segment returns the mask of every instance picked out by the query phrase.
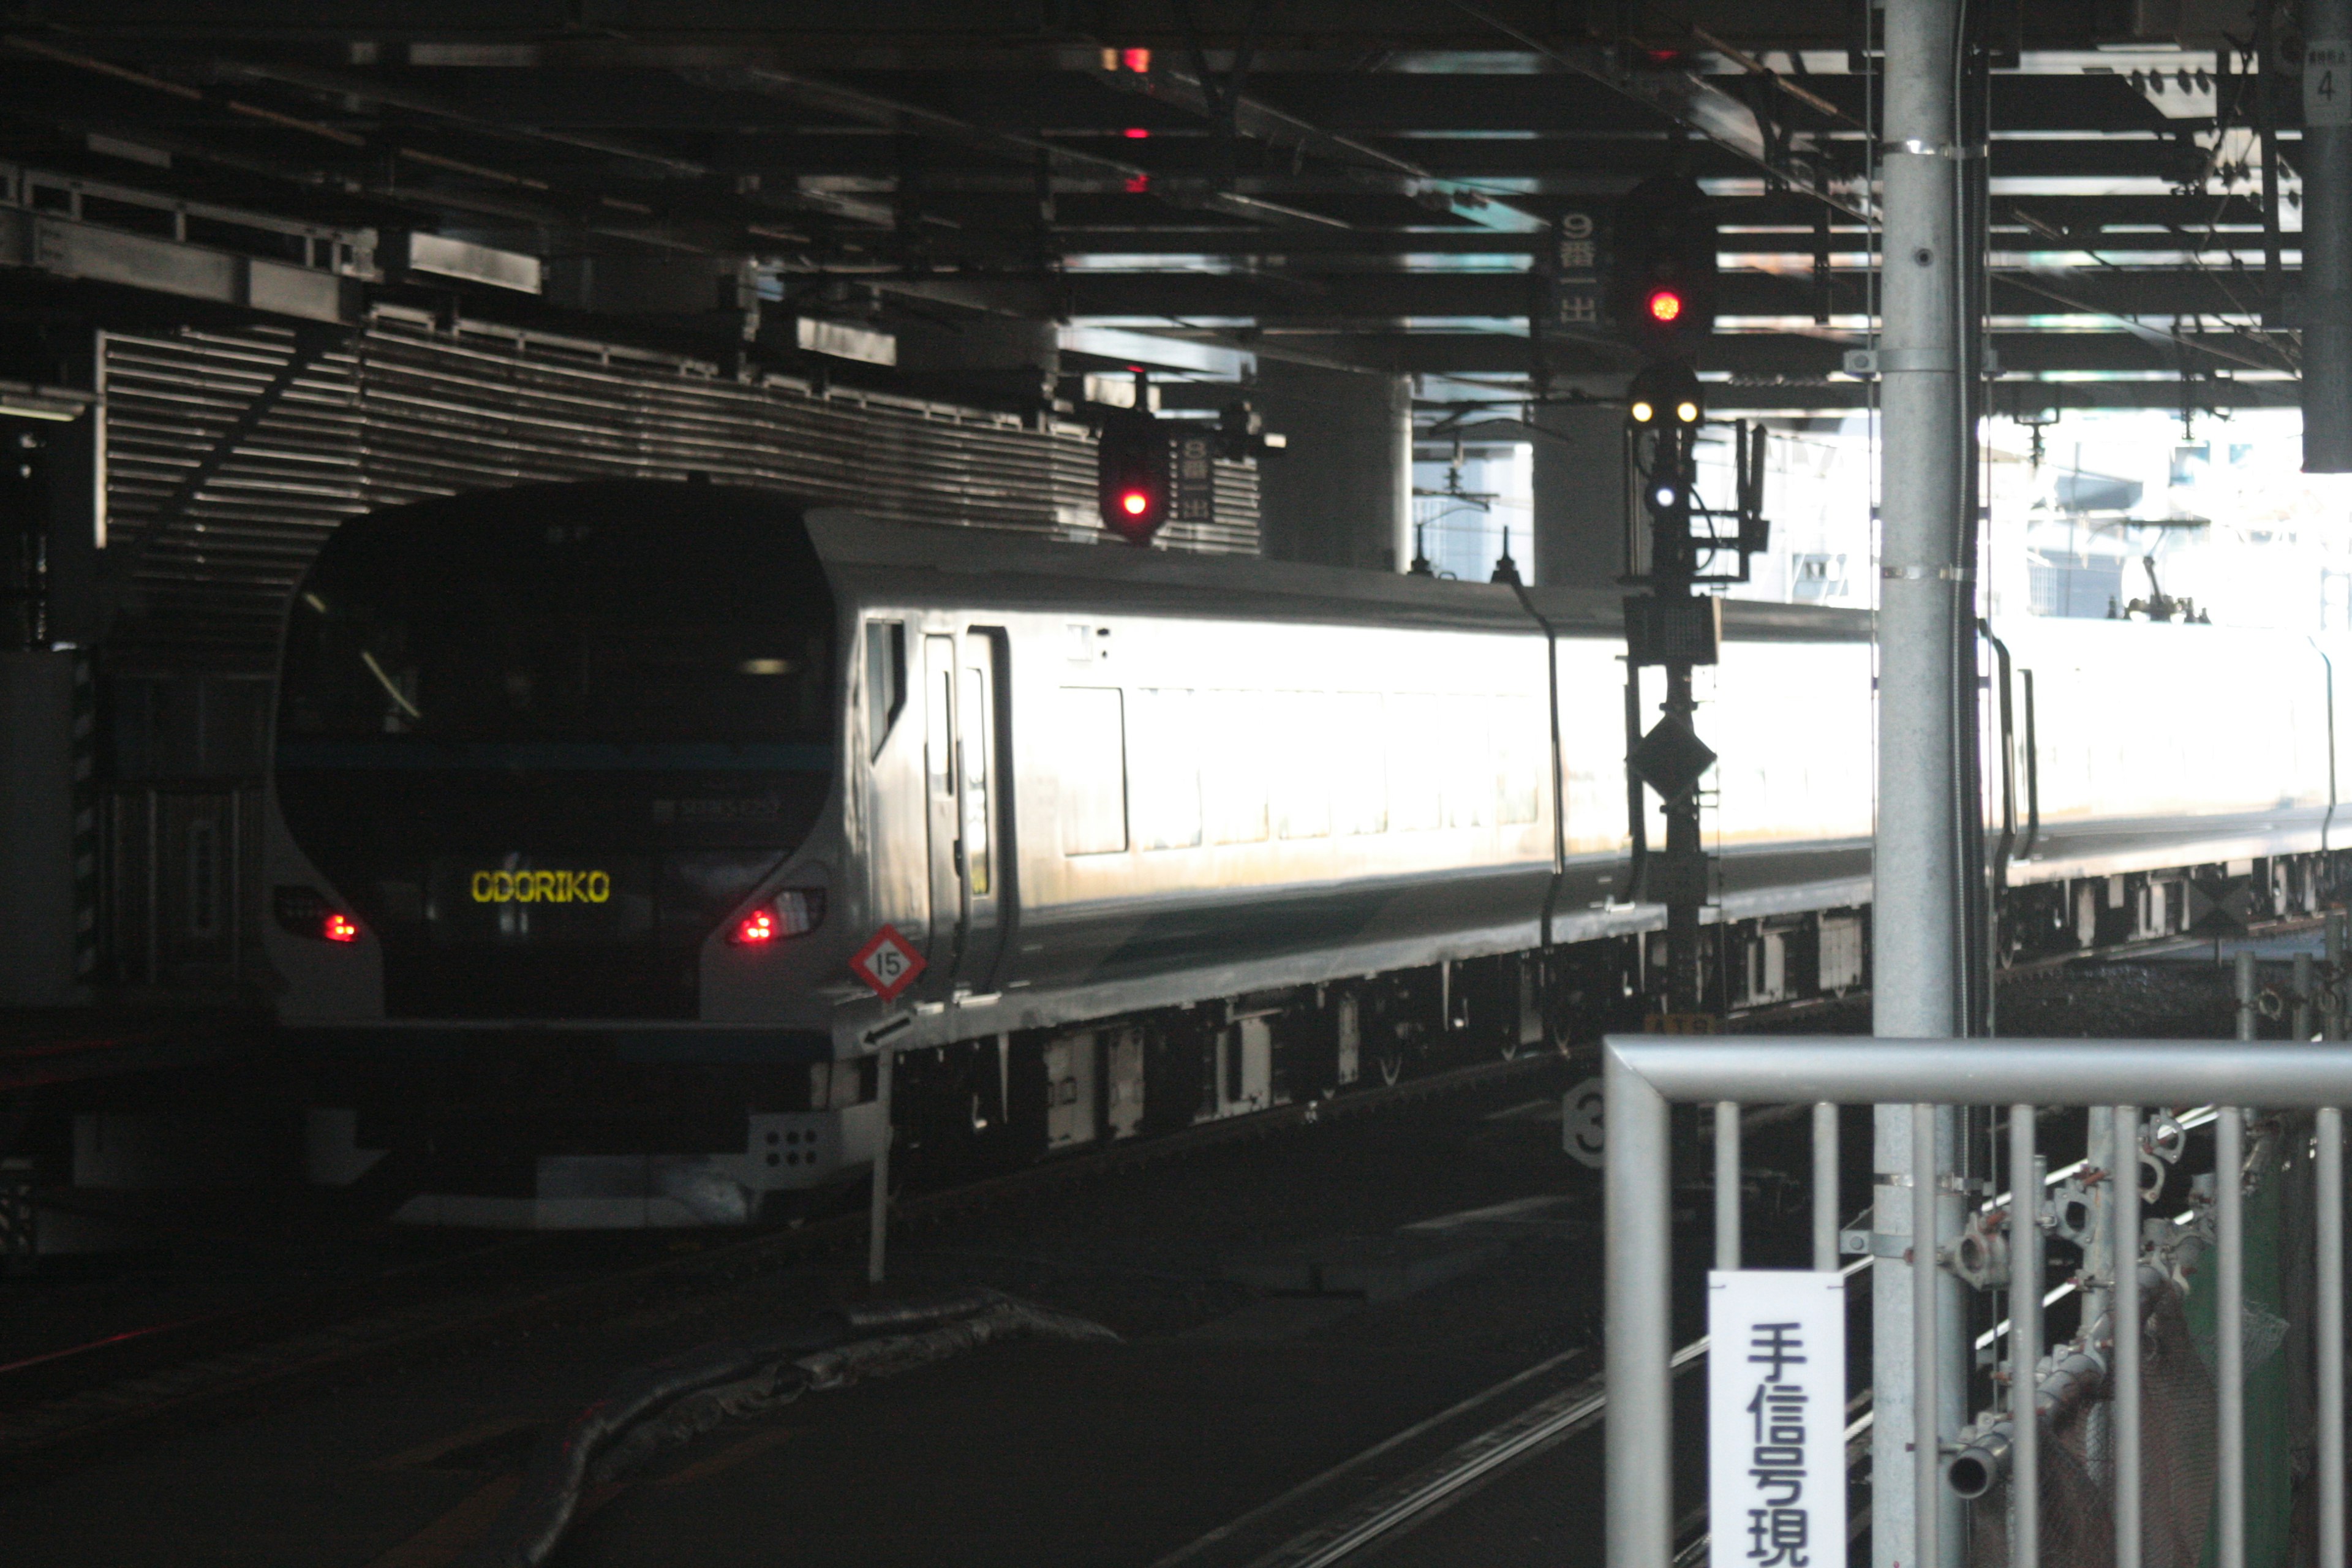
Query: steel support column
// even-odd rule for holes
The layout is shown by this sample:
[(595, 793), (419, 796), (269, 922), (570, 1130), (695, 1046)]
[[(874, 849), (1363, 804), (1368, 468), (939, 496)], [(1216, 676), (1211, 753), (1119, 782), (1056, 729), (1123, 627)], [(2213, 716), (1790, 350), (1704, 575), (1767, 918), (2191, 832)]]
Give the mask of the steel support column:
[[(1957, 748), (1956, 635), (1969, 590), (1958, 552), (1969, 437), (1963, 399), (1961, 200), (1958, 91), (1958, 7), (1955, 0), (1890, 0), (1885, 15), (1883, 298), (1879, 356), (1885, 452), (1881, 503), (1877, 823), (1874, 850), (1874, 1032), (1883, 1037), (1948, 1037), (1966, 1033), (1959, 965), (1964, 903)], [(1944, 1507), (1925, 1456), (1958, 1428), (1939, 1409), (1916, 1409), (1910, 1394), (1924, 1384), (1943, 1406), (1963, 1392), (1952, 1376), (1921, 1376), (1914, 1336), (1885, 1331), (1874, 1336), (1874, 1562), (1876, 1568), (1959, 1568), (1958, 1510)], [(1940, 1230), (1958, 1218), (1945, 1194), (1902, 1190), (1920, 1172), (1950, 1173), (1954, 1119), (1949, 1108), (1916, 1121), (1908, 1105), (1883, 1105), (1876, 1113), (1874, 1227), (1890, 1241), (1874, 1269), (1874, 1321), (1882, 1325), (1933, 1322), (1944, 1339), (1965, 1332), (1958, 1313), (1914, 1309), (1916, 1289), (1937, 1289), (1936, 1237), (1916, 1235), (1917, 1221), (1933, 1212)], [(1919, 1127), (1930, 1128), (1937, 1149), (1916, 1150)]]

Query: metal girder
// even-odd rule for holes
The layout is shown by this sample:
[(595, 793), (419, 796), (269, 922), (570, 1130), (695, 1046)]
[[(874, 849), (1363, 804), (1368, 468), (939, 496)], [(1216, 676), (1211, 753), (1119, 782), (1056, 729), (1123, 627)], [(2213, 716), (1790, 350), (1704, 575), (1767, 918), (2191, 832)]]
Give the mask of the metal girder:
[[(1004, 157), (1115, 174), (1123, 180), (1151, 177), (1143, 166), (1023, 134), (988, 128), (921, 106), (885, 98), (840, 84), (762, 68), (738, 68), (703, 73), (710, 85), (769, 95), (887, 130), (949, 138)], [(1163, 180), (1157, 193), (1171, 203), (1262, 222), (1346, 228), (1343, 220), (1211, 186), (1176, 186)]]
[[(536, 64), (561, 58), (615, 59), (697, 51), (704, 58), (821, 47), (854, 62), (1032, 58), (1066, 41), (1040, 35), (1035, 0), (965, 0), (952, 7), (880, 7), (853, 0), (803, 0), (792, 9), (790, 43), (779, 44), (771, 18), (749, 16), (740, 0), (515, 0), (488, 11), (431, 0), (381, 0), (348, 21), (261, 0), (211, 0), (199, 11), (157, 0), (77, 0), (72, 17), (79, 30), (133, 41), (242, 37), (294, 43), (473, 46), (488, 63)], [(1270, 55), (1365, 49), (1492, 49), (1493, 34), (1448, 7), (1398, 0), (1288, 0), (1256, 35), (1258, 47)], [(1705, 0), (1680, 11), (1710, 32), (1747, 41), (1843, 50), (1852, 41), (1849, 12), (1807, 0)], [(1155, 0), (1108, 0), (1083, 9), (1092, 31), (1121, 45), (1177, 49), (1188, 41), (1170, 8)], [(2050, 0), (2018, 16), (2019, 36), (2035, 47), (2082, 47), (2119, 31), (2111, 12), (2086, 0)], [(1486, 9), (1532, 34), (1548, 35), (1560, 27), (1562, 9), (1550, 0), (1484, 0)], [(1246, 23), (1244, 5), (1206, 6), (1201, 21), (1203, 44), (1219, 51), (1235, 46)], [(1673, 23), (1654, 26), (1660, 41), (1682, 41)]]

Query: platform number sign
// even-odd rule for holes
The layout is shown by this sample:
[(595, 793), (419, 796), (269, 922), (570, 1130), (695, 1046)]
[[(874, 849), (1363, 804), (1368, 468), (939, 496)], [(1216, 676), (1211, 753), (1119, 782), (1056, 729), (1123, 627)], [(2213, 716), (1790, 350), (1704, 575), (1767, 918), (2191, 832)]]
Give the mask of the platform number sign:
[(892, 1000), (910, 984), (927, 966), (924, 960), (895, 928), (887, 924), (879, 929), (850, 961), (851, 972), (885, 1001)]
[(1601, 332), (1606, 323), (1610, 255), (1607, 215), (1598, 210), (1572, 209), (1563, 213), (1551, 224), (1535, 268), (1540, 292), (1539, 313), (1547, 327), (1575, 335)]
[(1605, 1160), (1604, 1121), (1605, 1094), (1603, 1080), (1596, 1076), (1583, 1079), (1567, 1092), (1562, 1102), (1562, 1150), (1587, 1168), (1601, 1169)]
[(2304, 121), (2306, 127), (2352, 125), (2352, 43), (2333, 41), (2308, 43), (2305, 51), (2303, 74)]

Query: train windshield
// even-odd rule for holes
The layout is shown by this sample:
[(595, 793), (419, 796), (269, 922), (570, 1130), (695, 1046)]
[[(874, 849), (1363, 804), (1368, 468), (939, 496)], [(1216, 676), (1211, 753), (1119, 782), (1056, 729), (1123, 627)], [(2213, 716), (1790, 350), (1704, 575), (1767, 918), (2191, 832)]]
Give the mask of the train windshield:
[(828, 743), (833, 611), (821, 570), (798, 528), (768, 517), (562, 518), (534, 506), (526, 516), (362, 520), (347, 526), (322, 553), (300, 588), (289, 628), (279, 719), (280, 742), (382, 741), (612, 745)]

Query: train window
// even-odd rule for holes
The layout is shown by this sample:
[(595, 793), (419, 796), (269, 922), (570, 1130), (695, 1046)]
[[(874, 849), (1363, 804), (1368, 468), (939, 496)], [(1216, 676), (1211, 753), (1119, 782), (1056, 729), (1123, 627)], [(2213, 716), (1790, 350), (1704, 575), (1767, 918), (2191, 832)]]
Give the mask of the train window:
[(1390, 826), (1399, 832), (1434, 829), (1444, 822), (1444, 776), (1454, 765), (1445, 753), (1453, 741), (1445, 715), (1449, 701), (1433, 694), (1394, 694), (1389, 699), (1388, 780)]
[(1507, 826), (1527, 825), (1538, 821), (1543, 772), (1550, 752), (1549, 719), (1540, 701), (1517, 697), (1499, 700), (1495, 708), (1495, 762), (1499, 798), (1498, 822)]
[(927, 637), (928, 681), (929, 688), (926, 723), (926, 752), (929, 791), (934, 797), (948, 795), (953, 789), (953, 647), (951, 638)]
[(1388, 773), (1383, 753), (1384, 702), (1378, 693), (1338, 693), (1331, 702), (1334, 729), (1331, 759), (1334, 831), (1347, 835), (1381, 834), (1389, 828)]
[(1129, 807), (1135, 841), (1144, 850), (1198, 847), (1202, 840), (1202, 794), (1193, 691), (1181, 689), (1139, 689), (1134, 694), (1134, 713), (1128, 730)]
[(690, 526), (627, 513), (548, 529), (543, 501), (504, 517), (383, 515), (347, 522), (316, 560), (297, 597), (288, 632), (278, 727), (282, 739), (403, 745), (456, 742), (828, 744), (835, 738), (833, 607), (821, 568), (798, 528), (761, 515), (695, 515)]
[(968, 876), (972, 895), (983, 896), (991, 892), (991, 827), (988, 707), (985, 671), (968, 666), (961, 672), (959, 754), (963, 779), (963, 838)]
[(1493, 815), (1496, 784), (1489, 731), (1486, 699), (1472, 696), (1442, 698), (1444, 722), (1442, 754), (1444, 764), (1445, 824), (1453, 827), (1486, 826)]
[(1202, 693), (1198, 700), (1202, 809), (1206, 837), (1213, 844), (1260, 843), (1268, 837), (1268, 746), (1273, 727), (1266, 721), (1265, 695), (1255, 691), (1226, 690)]
[(1064, 854), (1071, 856), (1123, 852), (1128, 848), (1123, 694), (1118, 688), (1063, 688), (1060, 693), (1059, 775), (1062, 790), (1059, 814)]
[(873, 621), (866, 627), (866, 697), (869, 760), (878, 756), (905, 705), (907, 681), (906, 630), (902, 621)]
[(1290, 691), (1267, 694), (1267, 732), (1275, 748), (1271, 795), (1275, 830), (1284, 839), (1327, 837), (1331, 828), (1331, 780), (1338, 738), (1333, 700), (1326, 693)]

